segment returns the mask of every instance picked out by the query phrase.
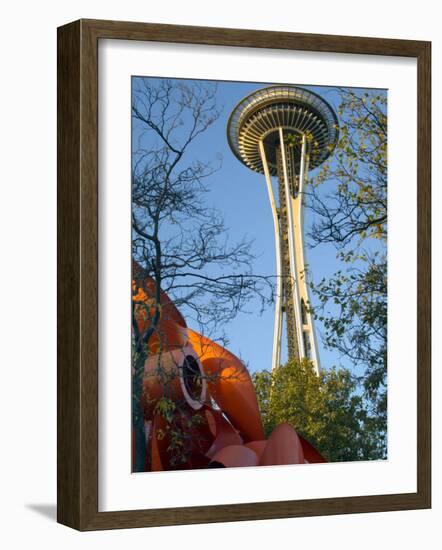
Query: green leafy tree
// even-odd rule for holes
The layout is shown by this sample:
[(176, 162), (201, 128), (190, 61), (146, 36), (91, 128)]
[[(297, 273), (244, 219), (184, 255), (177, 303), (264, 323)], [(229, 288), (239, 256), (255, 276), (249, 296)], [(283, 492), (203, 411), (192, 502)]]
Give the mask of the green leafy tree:
[(380, 436), (377, 421), (367, 412), (362, 395), (357, 392), (357, 383), (347, 369), (334, 369), (316, 374), (310, 361), (304, 360), (300, 362), (291, 361), (271, 372), (266, 371), (256, 372), (253, 378), (267, 437), (279, 423), (287, 422), (300, 434), (317, 448), (329, 462), (376, 459), (383, 457), (384, 442)]
[(354, 372), (360, 375), (359, 381), (364, 391), (364, 397), (383, 440), (387, 427), (387, 265), (386, 249), (387, 227), (387, 96), (377, 91), (364, 91), (339, 89), (340, 138), (333, 155), (311, 183), (307, 204), (314, 211), (316, 221), (310, 233), (310, 242), (315, 246), (327, 243), (333, 244), (337, 250), (337, 257), (343, 266), (335, 274), (311, 285), (321, 307), (316, 308), (315, 314), (323, 323), (325, 329), (324, 342), (330, 348), (339, 351), (344, 360), (354, 366)]

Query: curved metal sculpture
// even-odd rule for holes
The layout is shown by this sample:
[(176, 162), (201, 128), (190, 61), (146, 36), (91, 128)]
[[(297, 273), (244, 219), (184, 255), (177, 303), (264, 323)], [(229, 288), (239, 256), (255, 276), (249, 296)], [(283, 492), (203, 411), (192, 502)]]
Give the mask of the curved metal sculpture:
[[(252, 380), (244, 364), (233, 354), (215, 342), (188, 328), (184, 318), (165, 293), (161, 292), (161, 314), (144, 368), (142, 404), (145, 418), (146, 450), (145, 471), (292, 464), (308, 462), (325, 462), (319, 453), (296, 433), (289, 424), (281, 424), (265, 439), (262, 421)], [(135, 319), (139, 329), (145, 330), (151, 328), (151, 309), (155, 286), (150, 278), (140, 279), (141, 268), (136, 266), (138, 277), (133, 283), (133, 299), (135, 303)], [(159, 410), (157, 406), (163, 396), (181, 405), (172, 412), (174, 425), (178, 426), (187, 441), (191, 443), (184, 462), (174, 463), (174, 454), (177, 444), (169, 425), (170, 419)], [(136, 441), (133, 437), (133, 456), (136, 452)]]
[[(275, 237), (277, 285), (273, 342), (272, 368), (279, 366), (281, 360), (282, 320), (284, 311), (286, 317), (288, 352), (289, 359), (310, 359), (317, 373), (320, 367), (313, 322), (309, 307), (310, 303), (305, 271), (303, 236), (303, 194), (309, 168), (313, 169), (323, 163), (333, 151), (338, 139), (338, 120), (331, 106), (318, 95), (308, 90), (293, 86), (271, 86), (256, 91), (242, 99), (234, 109), (228, 121), (227, 132), (229, 144), (236, 157), (249, 168), (265, 175), (269, 199), (272, 211)], [(277, 175), (279, 201), (277, 205), (271, 178)]]

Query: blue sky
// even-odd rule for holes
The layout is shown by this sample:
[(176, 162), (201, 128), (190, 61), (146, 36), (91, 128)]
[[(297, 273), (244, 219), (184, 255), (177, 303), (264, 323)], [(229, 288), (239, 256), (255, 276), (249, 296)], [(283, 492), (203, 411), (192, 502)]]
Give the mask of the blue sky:
[[(269, 275), (275, 273), (275, 257), (273, 223), (264, 176), (252, 171), (238, 161), (229, 148), (226, 135), (227, 120), (235, 105), (246, 95), (268, 84), (256, 83), (218, 82), (217, 96), (222, 112), (218, 120), (194, 142), (188, 152), (188, 162), (194, 158), (217, 161), (218, 155), (222, 156), (222, 166), (206, 183), (210, 190), (206, 197), (207, 204), (215, 207), (222, 212), (228, 232), (232, 241), (239, 240), (244, 236), (254, 240), (253, 251), (257, 257), (254, 263), (254, 273)], [(258, 305), (251, 302), (248, 307), (250, 314), (241, 313), (224, 328), (229, 341), (229, 349), (244, 360), (251, 371), (271, 369), (271, 362), (274, 310), (270, 306), (261, 316), (256, 313)], [(331, 275), (342, 266), (336, 259), (336, 250), (330, 243), (311, 248), (306, 237), (306, 260), (312, 279), (316, 281)], [(341, 364), (340, 356), (335, 352), (324, 348), (321, 337), (322, 325), (316, 321), (316, 328), (321, 366), (327, 368)], [(333, 88), (302, 85), (320, 95), (337, 110), (339, 96)], [(306, 235), (313, 220), (311, 210), (305, 209), (304, 219)], [(149, 133), (143, 135), (144, 146), (148, 147)], [(315, 178), (315, 170), (309, 174), (310, 179)], [(315, 303), (314, 295), (310, 295), (314, 307)], [(282, 361), (287, 356), (283, 351)]]

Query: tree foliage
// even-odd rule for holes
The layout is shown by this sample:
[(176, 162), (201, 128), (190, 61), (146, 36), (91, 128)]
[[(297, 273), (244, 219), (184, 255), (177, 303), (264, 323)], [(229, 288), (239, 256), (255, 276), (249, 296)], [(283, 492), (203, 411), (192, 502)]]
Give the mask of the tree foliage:
[(333, 275), (311, 285), (320, 305), (315, 312), (325, 328), (324, 341), (329, 348), (339, 351), (342, 357), (353, 365), (360, 374), (360, 379), (367, 405), (378, 423), (381, 434), (386, 432), (387, 392), (387, 260), (386, 250), (387, 230), (387, 101), (386, 94), (375, 91), (364, 91), (339, 89), (340, 138), (334, 153), (328, 162), (324, 164), (312, 183), (308, 195), (308, 205), (314, 212), (316, 221), (313, 225), (309, 236), (311, 243), (315, 246), (327, 243), (335, 245), (342, 268)]
[[(340, 248), (366, 238), (386, 239), (387, 235), (387, 128), (386, 95), (375, 92), (360, 92), (347, 89), (339, 89), (340, 101), (338, 112), (340, 119), (339, 140), (332, 156), (321, 168), (314, 180), (309, 205), (318, 216), (310, 235), (314, 243), (332, 243)], [(328, 183), (331, 192), (324, 195), (314, 191)]]
[(318, 449), (328, 462), (376, 459), (384, 457), (384, 442), (375, 418), (367, 412), (363, 398), (357, 391), (357, 383), (347, 369), (333, 369), (316, 374), (310, 361), (304, 360), (300, 362), (291, 361), (271, 372), (263, 371), (254, 373), (253, 378), (267, 436), (280, 423), (287, 422), (300, 434)]

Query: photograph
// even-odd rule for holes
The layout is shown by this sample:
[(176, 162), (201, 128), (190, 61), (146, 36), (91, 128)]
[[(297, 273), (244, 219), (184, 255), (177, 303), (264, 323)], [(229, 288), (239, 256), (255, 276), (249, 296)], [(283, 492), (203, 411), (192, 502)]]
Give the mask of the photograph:
[(214, 5), (206, 2), (20, 1), (6, 4), (2, 127), (5, 131), (2, 228), (4, 238), (2, 379), (4, 548), (61, 550), (134, 547), (224, 550), (228, 547), (264, 550), (290, 546), (335, 550), (432, 549), (441, 529), (442, 511), (438, 465), (442, 460), (442, 402), (433, 391), (442, 381), (442, 370), (432, 367), (441, 355), (442, 308), (437, 301), (442, 247), (433, 244), (442, 233), (441, 185), (432, 185), (432, 171), (441, 174), (442, 125), (432, 123), (442, 87), (442, 39), (435, 8), (428, 2), (399, 9), (392, 3), (375, 0), (361, 13), (350, 0), (310, 4), (280, 0), (264, 6), (250, 0)]
[(277, 83), (201, 80), (139, 75), (131, 77), (131, 236), (131, 318), (126, 325), (131, 334), (132, 473), (225, 468), (320, 464), (333, 462), (382, 461), (388, 460), (387, 405), (387, 257), (388, 89), (309, 85), (305, 83)]
[(442, 321), (438, 280), (442, 276), (441, 217), (442, 185), (432, 185), (432, 172), (441, 179), (442, 124), (433, 121), (442, 91), (442, 35), (435, 1), (401, 6), (376, 0), (356, 10), (354, 1), (276, 2), (149, 2), (20, 0), (5, 4), (2, 122), (5, 145), (1, 225), (3, 238), (2, 443), (3, 548), (8, 549), (83, 550), (135, 548), (275, 550), (287, 547), (334, 550), (432, 550), (441, 533), (442, 400), (433, 389), (441, 387)]

